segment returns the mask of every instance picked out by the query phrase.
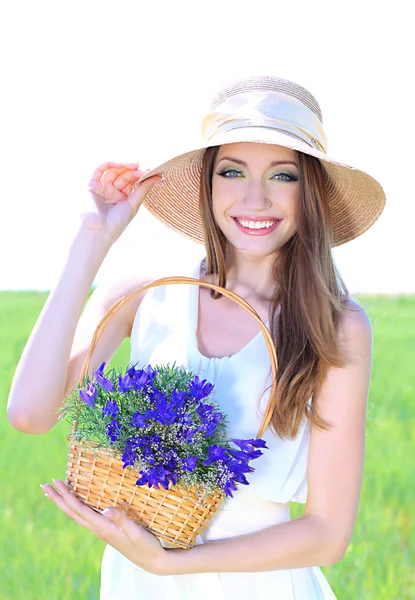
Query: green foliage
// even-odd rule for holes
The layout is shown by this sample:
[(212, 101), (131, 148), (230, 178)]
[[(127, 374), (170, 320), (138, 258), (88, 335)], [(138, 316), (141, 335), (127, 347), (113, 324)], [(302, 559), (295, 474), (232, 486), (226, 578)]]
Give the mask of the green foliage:
[[(366, 443), (366, 459), (361, 498), (353, 538), (345, 556), (339, 564), (322, 568), (339, 600), (413, 600), (415, 596), (415, 518), (413, 509), (415, 438), (415, 413), (414, 409), (415, 387), (415, 297), (366, 297), (359, 299), (371, 317), (374, 335), (374, 353), (372, 381), (369, 402)], [(0, 498), (2, 560), (0, 564), (0, 600), (97, 600), (99, 593), (99, 571), (104, 544), (92, 534), (70, 521), (45, 499), (39, 483), (51, 482), (52, 477), (63, 479), (65, 475), (68, 446), (65, 437), (69, 426), (63, 421), (45, 435), (25, 435), (12, 429), (4, 417), (0, 422), (2, 492)], [(12, 293), (0, 293), (0, 397), (4, 412), (14, 371), (27, 339), (47, 297), (45, 293), (28, 292)], [(129, 342), (125, 340), (110, 364), (121, 368), (129, 362)], [(304, 506), (292, 503), (292, 519), (301, 514)]]

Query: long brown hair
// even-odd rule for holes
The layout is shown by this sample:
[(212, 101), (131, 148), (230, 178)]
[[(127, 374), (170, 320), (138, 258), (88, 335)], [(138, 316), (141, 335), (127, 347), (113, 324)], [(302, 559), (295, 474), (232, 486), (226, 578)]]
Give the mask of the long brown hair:
[[(339, 321), (349, 294), (333, 262), (331, 253), (332, 232), (329, 208), (325, 193), (325, 173), (319, 160), (298, 151), (299, 170), (301, 189), (301, 200), (296, 212), (297, 232), (276, 254), (271, 273), (275, 282), (275, 293), (270, 305), (269, 314), (270, 329), (277, 351), (279, 369), (277, 379), (276, 406), (271, 423), (276, 435), (288, 439), (296, 436), (304, 416), (314, 425), (323, 430), (330, 428), (319, 416), (314, 398), (317, 394), (330, 366), (341, 367), (337, 335)], [(228, 252), (228, 241), (214, 220), (212, 204), (212, 180), (214, 164), (219, 147), (207, 148), (203, 159), (200, 192), (200, 209), (205, 231), (206, 261), (206, 274), (217, 274), (219, 286), (226, 287), (226, 259)], [(220, 294), (212, 291), (212, 298), (221, 298)], [(309, 406), (310, 396), (314, 400)]]

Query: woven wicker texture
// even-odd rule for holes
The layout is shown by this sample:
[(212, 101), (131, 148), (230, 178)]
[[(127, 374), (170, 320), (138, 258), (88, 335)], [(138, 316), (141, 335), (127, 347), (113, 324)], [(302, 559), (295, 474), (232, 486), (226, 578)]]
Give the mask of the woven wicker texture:
[(122, 509), (127, 516), (160, 538), (178, 547), (189, 549), (194, 545), (197, 536), (217, 509), (225, 496), (218, 494), (201, 501), (197, 494), (197, 490), (158, 489), (135, 485), (139, 474), (130, 467), (123, 469), (122, 462), (105, 451), (99, 451), (73, 443), (70, 447), (66, 481), (77, 497), (93, 509), (101, 511), (107, 507), (112, 506)]
[[(130, 467), (123, 469), (122, 462), (108, 451), (71, 441), (66, 477), (66, 482), (77, 497), (90, 507), (99, 511), (109, 506), (115, 506), (122, 509), (128, 516), (160, 538), (177, 547), (190, 548), (195, 544), (197, 536), (224, 499), (224, 495), (219, 493), (201, 501), (198, 495), (198, 489), (186, 490), (177, 486), (168, 490), (136, 485), (136, 481), (140, 476), (137, 470)], [(87, 374), (92, 375), (89, 371), (92, 355), (106, 326), (111, 319), (125, 303), (144, 290), (160, 286), (178, 284), (196, 285), (218, 291), (246, 310), (259, 324), (267, 345), (271, 363), (273, 382), (268, 405), (256, 438), (261, 437), (271, 420), (275, 407), (276, 396), (275, 391), (278, 365), (275, 347), (269, 331), (255, 310), (242, 298), (233, 292), (219, 286), (191, 278), (183, 277), (170, 277), (156, 280), (143, 286), (117, 301), (106, 313), (96, 328), (81, 374), (81, 380), (84, 381)]]
[[(146, 173), (141, 182), (155, 174), (163, 174), (165, 182), (152, 188), (144, 202), (149, 211), (164, 224), (198, 243), (204, 243), (204, 233), (199, 207), (199, 192), (202, 158), (207, 147), (240, 142), (256, 142), (283, 146), (316, 157), (321, 161), (326, 173), (327, 193), (332, 218), (333, 232), (333, 246), (338, 246), (357, 237), (369, 229), (381, 214), (385, 203), (385, 196), (382, 187), (374, 178), (362, 171), (340, 162), (291, 135), (275, 128), (251, 126), (237, 128), (215, 137), (213, 142), (207, 142), (199, 148), (173, 158)], [(315, 98), (303, 87), (284, 79), (273, 77), (261, 77), (241, 80), (221, 90), (215, 97), (212, 107), (233, 95), (243, 92), (268, 90), (282, 93), (298, 99), (317, 115), (322, 123), (321, 110)]]

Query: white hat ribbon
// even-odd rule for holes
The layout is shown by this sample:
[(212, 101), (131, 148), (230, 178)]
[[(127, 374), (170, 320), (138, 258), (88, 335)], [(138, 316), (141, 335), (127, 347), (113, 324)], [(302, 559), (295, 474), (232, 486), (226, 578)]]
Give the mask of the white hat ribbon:
[(235, 129), (249, 127), (267, 127), (297, 138), (320, 151), (326, 153), (327, 140), (322, 123), (316, 114), (301, 101), (289, 95), (274, 91), (260, 91), (254, 92), (250, 91), (233, 95), (216, 106), (214, 110), (205, 117), (202, 123), (202, 132), (204, 139), (210, 142), (217, 136), (221, 136), (228, 131)]

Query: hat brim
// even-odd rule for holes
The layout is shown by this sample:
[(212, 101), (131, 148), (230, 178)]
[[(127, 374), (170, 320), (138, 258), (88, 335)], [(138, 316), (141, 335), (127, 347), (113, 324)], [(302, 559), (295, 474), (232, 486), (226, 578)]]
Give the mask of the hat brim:
[(147, 209), (164, 224), (198, 243), (204, 243), (204, 234), (202, 221), (199, 209), (199, 194), (201, 170), (203, 155), (208, 147), (241, 142), (253, 142), (280, 145), (313, 156), (321, 161), (325, 171), (328, 199), (331, 214), (333, 231), (333, 246), (339, 246), (359, 236), (369, 229), (382, 213), (385, 203), (385, 194), (380, 184), (367, 173), (335, 160), (324, 153), (295, 138), (270, 128), (258, 127), (246, 127), (239, 129), (235, 129), (215, 137), (214, 142), (177, 156), (164, 162), (144, 175), (140, 182), (156, 174), (162, 174), (166, 180), (161, 184), (153, 187), (143, 203)]

